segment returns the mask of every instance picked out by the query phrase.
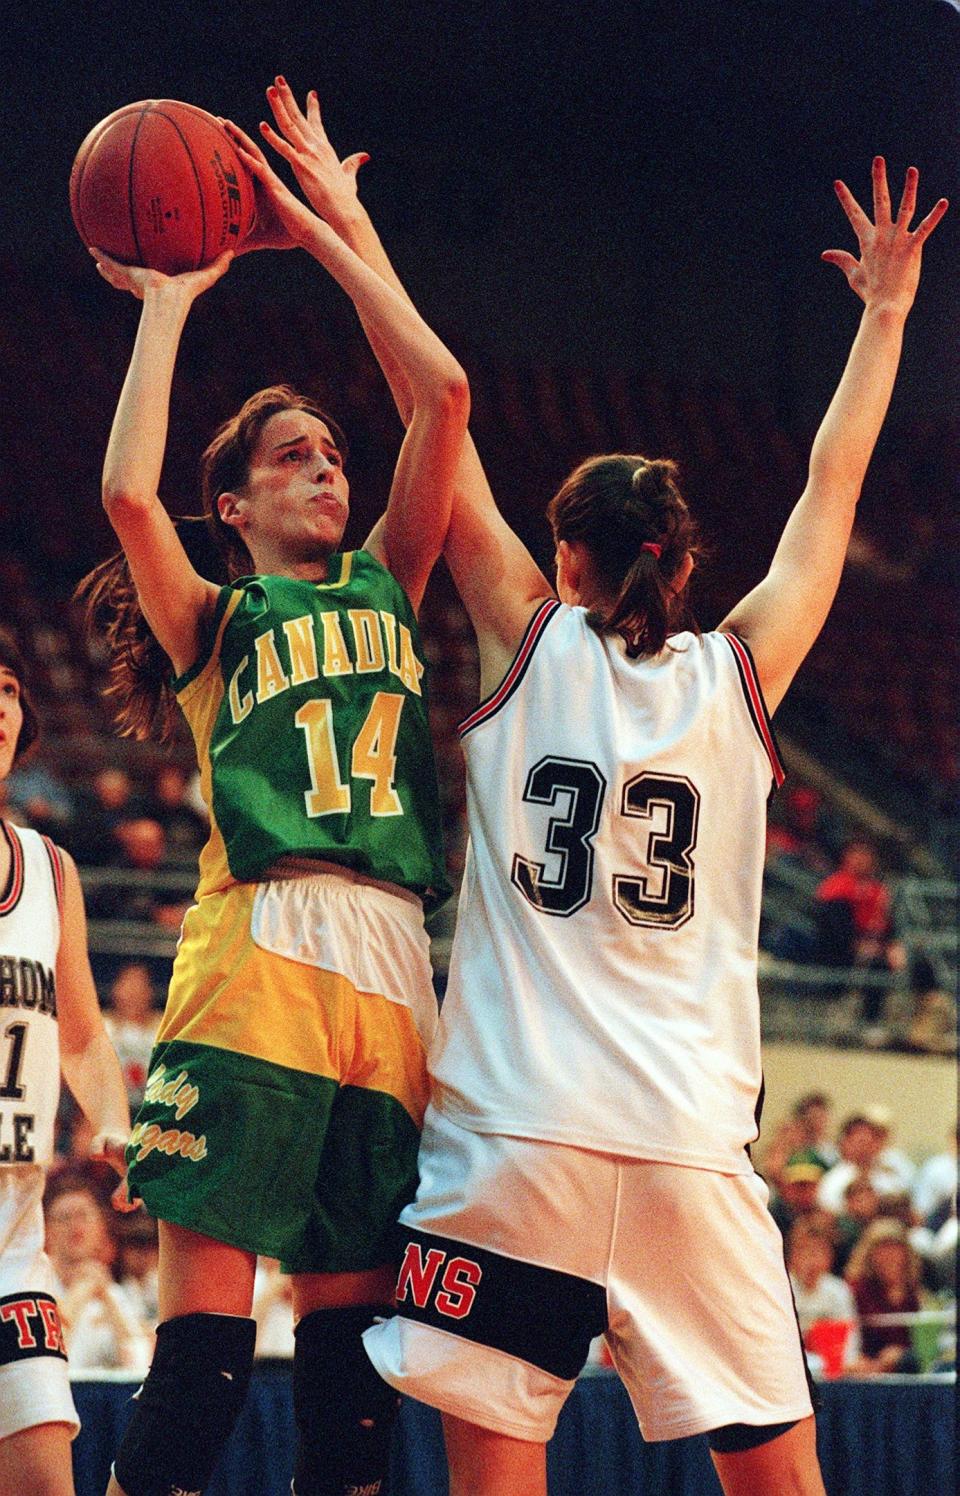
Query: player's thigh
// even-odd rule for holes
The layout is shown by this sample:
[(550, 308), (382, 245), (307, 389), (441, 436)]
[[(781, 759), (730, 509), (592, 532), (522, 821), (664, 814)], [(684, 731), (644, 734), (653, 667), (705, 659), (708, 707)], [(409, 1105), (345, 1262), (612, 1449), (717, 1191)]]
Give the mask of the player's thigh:
[(161, 1219), (158, 1224), (159, 1242), (159, 1312), (161, 1321), (192, 1313), (215, 1313), (248, 1317), (251, 1311), (256, 1260), (255, 1254)]
[(545, 1444), (510, 1437), (444, 1413), (442, 1420), (450, 1477), (450, 1496), (514, 1496), (521, 1491), (526, 1496), (547, 1496)]
[(376, 1269), (355, 1272), (295, 1274), (292, 1279), (294, 1320), (298, 1321), (307, 1314), (319, 1309), (343, 1308), (367, 1305), (384, 1306), (393, 1304), (397, 1268), (391, 1264)]
[(21, 1430), (0, 1441), (0, 1496), (74, 1496), (71, 1450), (73, 1426), (63, 1423), (46, 1423)]
[(766, 1187), (755, 1174), (729, 1176), (671, 1164), (624, 1160), (617, 1240), (611, 1262), (609, 1343), (615, 1363), (629, 1391), (646, 1440), (678, 1438), (737, 1423), (760, 1426), (797, 1421), (811, 1415), (811, 1398), (780, 1236), (768, 1210)]

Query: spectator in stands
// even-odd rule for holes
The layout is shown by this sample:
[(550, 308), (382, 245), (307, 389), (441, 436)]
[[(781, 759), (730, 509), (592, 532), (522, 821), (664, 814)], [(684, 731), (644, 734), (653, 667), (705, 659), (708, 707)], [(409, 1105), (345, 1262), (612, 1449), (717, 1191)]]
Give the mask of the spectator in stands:
[(16, 770), (6, 781), (8, 801), (11, 807), (20, 812), (26, 823), (42, 833), (60, 839), (67, 835), (74, 812), (73, 795), (49, 766), (33, 761)]
[(827, 1225), (799, 1220), (790, 1230), (787, 1245), (787, 1263), (801, 1332), (805, 1339), (812, 1325), (820, 1321), (842, 1321), (850, 1323), (853, 1327), (844, 1349), (844, 1367), (848, 1368), (859, 1359), (861, 1352), (854, 1296), (849, 1285), (833, 1273), (834, 1243), (831, 1228)]
[[(175, 929), (179, 927), (189, 901), (179, 898), (171, 898), (156, 888), (146, 876), (129, 880), (105, 883), (91, 890), (88, 902), (88, 908), (92, 918), (152, 923)], [(166, 850), (166, 837), (162, 826), (155, 820), (145, 815), (119, 821), (113, 832), (113, 840), (116, 850), (114, 865), (142, 876), (162, 869)]]
[(838, 1272), (844, 1272), (852, 1252), (867, 1226), (879, 1215), (880, 1199), (867, 1172), (855, 1175), (844, 1191), (843, 1209), (836, 1219), (836, 1243), (835, 1266)]
[(783, 795), (778, 798), (768, 823), (767, 842), (768, 861), (786, 860), (818, 874), (826, 873), (832, 859), (828, 857), (823, 836), (824, 814), (822, 796), (811, 786), (799, 783), (790, 786)]
[(813, 1162), (801, 1160), (787, 1165), (783, 1172), (781, 1187), (771, 1201), (770, 1210), (784, 1238), (799, 1220), (814, 1212), (820, 1217), (823, 1213), (817, 1203), (818, 1185), (824, 1173), (822, 1166)]
[(154, 1330), (158, 1320), (159, 1287), (158, 1274), (159, 1245), (157, 1223), (141, 1209), (133, 1213), (119, 1217), (115, 1224), (117, 1243), (117, 1278), (131, 1310), (141, 1325)]
[(878, 1195), (886, 1197), (899, 1195), (909, 1188), (909, 1180), (905, 1178), (903, 1155), (891, 1150), (886, 1151), (889, 1134), (887, 1115), (881, 1108), (855, 1113), (846, 1119), (841, 1129), (839, 1140), (840, 1161), (823, 1176), (817, 1192), (818, 1205), (838, 1215), (842, 1210), (847, 1186), (858, 1174), (866, 1174)]
[(109, 1268), (116, 1252), (109, 1231), (107, 1213), (90, 1187), (81, 1179), (62, 1179), (51, 1194), (45, 1212), (47, 1235), (46, 1247), (55, 1275), (57, 1299), (73, 1370), (125, 1368), (143, 1374), (149, 1365), (151, 1338), (129, 1307)]
[(948, 1146), (945, 1151), (927, 1158), (915, 1175), (911, 1195), (912, 1202), (916, 1215), (925, 1224), (930, 1225), (930, 1217), (956, 1196), (958, 1183), (958, 1144), (960, 1140), (960, 1125), (955, 1124), (948, 1135)]
[(789, 1163), (807, 1162), (819, 1165), (822, 1174), (838, 1161), (839, 1155), (832, 1138), (831, 1114), (832, 1104), (830, 1099), (822, 1090), (803, 1094), (794, 1104), (788, 1117), (779, 1124), (764, 1157), (763, 1175), (775, 1189), (781, 1189), (785, 1170)]
[(110, 988), (111, 1010), (105, 1016), (105, 1027), (119, 1059), (132, 1111), (138, 1107), (143, 1098), (154, 1039), (159, 1022), (159, 1014), (156, 1010), (154, 987), (149, 967), (144, 962), (129, 962), (121, 966)]
[(910, 964), (909, 985), (911, 1008), (903, 1041), (906, 1048), (923, 1052), (954, 1054), (957, 1046), (957, 1012), (955, 999), (938, 980), (933, 963), (924, 952), (915, 954)]
[[(815, 897), (816, 934), (814, 960), (826, 966), (859, 968), (867, 971), (902, 970), (906, 961), (902, 944), (894, 938), (890, 892), (877, 870), (876, 851), (869, 841), (859, 838), (846, 843), (839, 868), (818, 886)], [(876, 1028), (885, 1000), (883, 987), (868, 987), (864, 995), (863, 1018), (870, 1029)]]
[(890, 1108), (881, 1104), (871, 1104), (865, 1108), (864, 1114), (881, 1135), (881, 1148), (879, 1156), (879, 1163), (884, 1170), (900, 1179), (900, 1190), (891, 1193), (900, 1193), (909, 1196), (916, 1174), (916, 1165), (904, 1150), (893, 1145), (893, 1117)]
[(155, 775), (147, 808), (150, 817), (162, 827), (166, 837), (165, 860), (174, 863), (185, 861), (192, 865), (209, 832), (209, 821), (188, 801), (189, 776), (178, 764), (166, 763), (160, 766)]
[(851, 1287), (860, 1319), (864, 1356), (876, 1371), (914, 1372), (919, 1368), (913, 1352), (909, 1325), (887, 1325), (870, 1323), (874, 1317), (917, 1313), (921, 1308), (921, 1261), (909, 1240), (907, 1230), (901, 1223), (886, 1218), (872, 1222), (864, 1232), (848, 1263), (846, 1277)]
[(80, 864), (111, 867), (119, 860), (120, 848), (115, 832), (120, 823), (138, 814), (138, 807), (134, 799), (132, 782), (124, 769), (109, 765), (96, 774), (88, 791), (81, 795), (70, 837), (70, 849)]

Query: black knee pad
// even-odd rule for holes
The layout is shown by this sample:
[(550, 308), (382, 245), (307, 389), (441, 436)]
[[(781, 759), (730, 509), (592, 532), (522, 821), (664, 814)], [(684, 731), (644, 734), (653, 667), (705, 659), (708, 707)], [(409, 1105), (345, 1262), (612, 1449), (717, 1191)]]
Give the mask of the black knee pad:
[(195, 1313), (171, 1319), (158, 1326), (156, 1347), (150, 1371), (135, 1399), (135, 1408), (114, 1462), (114, 1475), (127, 1496), (170, 1496), (171, 1491), (202, 1493), (234, 1425), (246, 1395), (252, 1369), (256, 1328), (253, 1319), (207, 1313)]
[(293, 1384), (294, 1412), (298, 1436), (293, 1489), (295, 1496), (343, 1496), (360, 1491), (365, 1496), (386, 1496), (391, 1437), (399, 1402), (396, 1392), (382, 1380), (367, 1357), (360, 1336), (379, 1315), (393, 1312), (389, 1308), (366, 1306), (312, 1311), (296, 1324)]
[(782, 1423), (756, 1426), (743, 1424), (731, 1424), (711, 1431), (706, 1435), (710, 1449), (719, 1453), (733, 1453), (746, 1451), (772, 1441), (792, 1428), (799, 1419)]

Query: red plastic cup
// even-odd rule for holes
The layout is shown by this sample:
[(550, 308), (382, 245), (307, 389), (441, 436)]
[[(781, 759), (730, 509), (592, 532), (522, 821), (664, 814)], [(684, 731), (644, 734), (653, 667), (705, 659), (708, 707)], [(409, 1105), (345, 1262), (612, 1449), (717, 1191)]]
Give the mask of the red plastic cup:
[(823, 1373), (826, 1378), (835, 1378), (841, 1375), (843, 1371), (846, 1347), (854, 1327), (851, 1321), (821, 1320), (811, 1325), (806, 1334), (805, 1341), (807, 1348), (821, 1358), (823, 1365)]

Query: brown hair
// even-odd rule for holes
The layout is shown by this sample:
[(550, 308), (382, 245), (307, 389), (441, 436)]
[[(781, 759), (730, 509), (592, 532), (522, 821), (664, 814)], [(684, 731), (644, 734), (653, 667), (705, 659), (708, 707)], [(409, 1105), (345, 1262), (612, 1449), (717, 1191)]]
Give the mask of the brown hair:
[(602, 592), (614, 599), (608, 610), (593, 608), (587, 620), (600, 633), (620, 633), (631, 656), (654, 655), (663, 650), (668, 636), (683, 624), (699, 632), (689, 612), (685, 587), (679, 592), (672, 586), (689, 552), (695, 558), (702, 552), (698, 529), (677, 486), (678, 467), (669, 460), (615, 453), (587, 459), (574, 470), (547, 507), (555, 541), (580, 542), (587, 548)]
[[(124, 553), (120, 551), (94, 569), (78, 583), (74, 597), (81, 604), (86, 635), (106, 638), (110, 654), (106, 694), (113, 702), (121, 735), (169, 742), (173, 729), (176, 701), (171, 685), (173, 672), (170, 660), (147, 625)], [(287, 409), (303, 410), (325, 422), (342, 456), (346, 457), (346, 441), (340, 428), (315, 401), (286, 385), (275, 385), (257, 392), (219, 428), (200, 459), (200, 472), (204, 517), (181, 517), (173, 522), (194, 569), (208, 580), (223, 584), (249, 571), (253, 560), (236, 531), (220, 518), (216, 502), (222, 493), (242, 487), (248, 475), (250, 458), (263, 428), (272, 415)]]
[(906, 1226), (901, 1222), (879, 1217), (868, 1224), (858, 1239), (852, 1251), (846, 1267), (845, 1277), (852, 1285), (861, 1282), (878, 1281), (873, 1262), (873, 1254), (884, 1242), (893, 1241), (904, 1249), (904, 1277), (907, 1285), (915, 1291), (919, 1290), (922, 1276), (920, 1259), (910, 1240)]
[(38, 740), (40, 733), (39, 720), (26, 687), (24, 661), (18, 646), (13, 637), (6, 629), (0, 628), (0, 666), (4, 667), (14, 675), (20, 688), (20, 703), (22, 711), (22, 722), (13, 761), (14, 766), (22, 761)]

